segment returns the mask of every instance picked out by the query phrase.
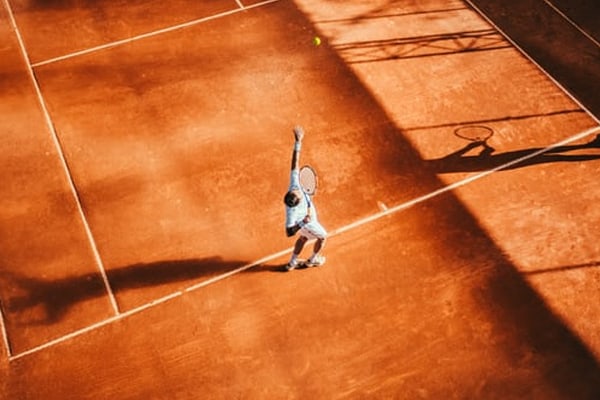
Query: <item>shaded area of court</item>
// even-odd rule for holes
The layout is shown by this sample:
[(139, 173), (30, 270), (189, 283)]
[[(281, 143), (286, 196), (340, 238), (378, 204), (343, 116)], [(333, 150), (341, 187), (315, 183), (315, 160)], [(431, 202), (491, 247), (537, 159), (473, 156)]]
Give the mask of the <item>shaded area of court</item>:
[[(0, 367), (2, 394), (12, 398), (198, 398), (362, 398), (366, 397), (435, 398), (596, 398), (600, 393), (600, 369), (589, 340), (555, 309), (540, 289), (523, 274), (522, 251), (507, 251), (505, 237), (488, 222), (498, 222), (495, 210), (511, 205), (497, 194), (510, 187), (509, 197), (535, 201), (543, 189), (533, 182), (543, 175), (560, 176), (562, 192), (572, 194), (594, 179), (579, 172), (597, 170), (600, 153), (591, 135), (496, 175), (440, 195), (405, 210), (333, 235), (327, 248), (328, 262), (324, 268), (278, 273), (284, 256), (154, 306), (153, 301), (291, 246), (283, 234), (281, 195), (287, 185), (292, 125), (302, 122), (308, 133), (301, 159), (316, 166), (322, 177), (317, 202), (323, 223), (334, 232), (380, 211), (381, 204), (393, 207), (593, 127), (595, 122), (504, 42), (495, 39), (493, 48), (468, 51), (463, 40), (480, 40), (463, 35), (450, 42), (448, 31), (471, 32), (490, 28), (460, 2), (354, 4), (369, 9), (345, 19), (329, 1), (326, 8), (304, 0), (299, 11), (293, 2), (281, 1), (180, 30), (34, 69), (120, 312), (148, 308), (27, 355), (21, 353), (112, 315), (94, 258), (47, 264), (44, 251), (29, 251), (6, 239), (19, 253), (5, 252), (0, 296), (14, 358)], [(347, 43), (362, 51), (354, 34), (384, 51), (407, 43), (387, 35), (389, 26), (374, 23), (409, 17), (427, 54), (353, 63), (346, 59), (365, 55), (339, 51)], [(452, 133), (457, 126), (486, 122), (495, 132), (485, 143), (468, 144)], [(334, 35), (317, 21), (333, 21), (317, 12), (335, 14), (335, 21), (352, 24)], [(18, 168), (10, 170), (16, 193), (30, 193)], [(595, 247), (579, 253), (588, 261), (568, 264), (594, 266)], [(42, 115), (32, 128), (43, 140), (49, 136)], [(64, 176), (51, 145), (47, 146), (56, 176)], [(83, 231), (78, 227), (79, 252), (90, 255)], [(81, 315), (93, 303), (106, 314)], [(327, 40), (318, 48), (310, 40), (318, 32)], [(65, 199), (69, 199), (67, 182), (56, 177)], [(535, 221), (523, 215), (522, 229), (535, 228)], [(11, 127), (16, 137), (24, 118), (15, 118)], [(464, 149), (462, 161), (447, 162), (458, 149)], [(33, 96), (29, 105), (32, 115), (41, 115)], [(78, 220), (73, 205), (63, 218)], [(46, 197), (32, 199), (33, 204), (48, 204)], [(527, 76), (507, 82), (523, 70)], [(34, 227), (38, 218), (25, 212)], [(467, 156), (482, 147), (487, 153)], [(598, 213), (589, 213), (590, 228)], [(20, 72), (28, 94), (25, 70)]]
[[(10, 314), (19, 313), (26, 315), (28, 319), (21, 320), (23, 325), (58, 324), (64, 318), (73, 318), (67, 315), (72, 307), (95, 298), (101, 298), (107, 295), (105, 287), (99, 281), (97, 273), (91, 273), (59, 279), (48, 279), (20, 276), (13, 273), (4, 271), (6, 278), (14, 292), (5, 303), (5, 311)], [(113, 269), (107, 276), (112, 288), (117, 295), (122, 292), (156, 286), (162, 286), (171, 282), (183, 282), (187, 284), (196, 279), (209, 277), (228, 272), (247, 264), (249, 262), (227, 261), (214, 257), (205, 259), (175, 260), (168, 260), (147, 264), (141, 263)], [(28, 310), (37, 310), (33, 315)]]
[(596, 2), (588, 0), (567, 1), (557, 0), (519, 2), (515, 4), (491, 0), (473, 0), (472, 3), (482, 11), (538, 64), (550, 74), (577, 99), (587, 107), (596, 117), (600, 120), (600, 103), (597, 94), (600, 90), (600, 46), (600, 31), (596, 22), (600, 16), (600, 5)]

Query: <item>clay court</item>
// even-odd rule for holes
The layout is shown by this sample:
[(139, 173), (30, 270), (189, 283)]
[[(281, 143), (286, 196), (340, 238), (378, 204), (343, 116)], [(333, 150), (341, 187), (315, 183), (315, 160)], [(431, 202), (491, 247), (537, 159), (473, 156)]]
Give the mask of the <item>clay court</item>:
[[(4, 0), (0, 12), (0, 103), (1, 119), (0, 252), (0, 399), (600, 399), (600, 208), (600, 135), (598, 87), (600, 80), (599, 7), (585, 1), (561, 9), (560, 1), (528, 0), (516, 18), (490, 0), (348, 0), (220, 0), (200, 1)], [(295, 124), (306, 130), (300, 162), (316, 168), (320, 185), (315, 200), (321, 222), (329, 230), (324, 267), (282, 272), (295, 240), (285, 236), (283, 196), (288, 186)], [(528, 17), (539, 25), (536, 37), (518, 31)], [(546, 53), (539, 43), (555, 43)]]

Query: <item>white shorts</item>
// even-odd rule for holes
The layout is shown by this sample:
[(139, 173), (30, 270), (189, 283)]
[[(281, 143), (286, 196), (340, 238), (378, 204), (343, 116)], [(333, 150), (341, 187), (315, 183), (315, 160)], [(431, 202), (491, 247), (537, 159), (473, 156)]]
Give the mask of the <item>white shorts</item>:
[(300, 229), (300, 235), (309, 239), (325, 239), (327, 236), (327, 231), (323, 227), (318, 221), (311, 221)]

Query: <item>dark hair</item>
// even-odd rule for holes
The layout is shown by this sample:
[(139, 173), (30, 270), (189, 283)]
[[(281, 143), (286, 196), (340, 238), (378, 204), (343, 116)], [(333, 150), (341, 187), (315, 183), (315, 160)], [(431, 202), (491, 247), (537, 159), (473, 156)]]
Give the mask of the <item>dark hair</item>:
[(299, 196), (294, 192), (293, 191), (289, 191), (285, 194), (284, 198), (284, 202), (287, 206), (291, 207), (295, 207), (299, 204), (300, 200)]

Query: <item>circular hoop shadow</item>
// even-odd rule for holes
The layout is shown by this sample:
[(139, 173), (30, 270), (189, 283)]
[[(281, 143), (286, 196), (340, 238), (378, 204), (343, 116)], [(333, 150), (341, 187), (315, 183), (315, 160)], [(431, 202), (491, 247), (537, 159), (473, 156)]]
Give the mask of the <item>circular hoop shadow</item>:
[(454, 135), (462, 139), (474, 142), (484, 142), (493, 136), (494, 130), (488, 126), (480, 125), (468, 125), (459, 127), (454, 130)]

